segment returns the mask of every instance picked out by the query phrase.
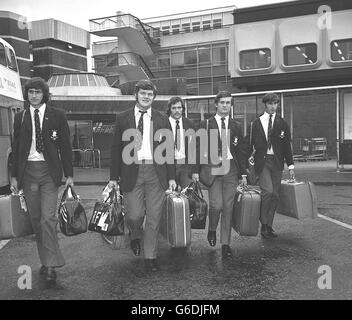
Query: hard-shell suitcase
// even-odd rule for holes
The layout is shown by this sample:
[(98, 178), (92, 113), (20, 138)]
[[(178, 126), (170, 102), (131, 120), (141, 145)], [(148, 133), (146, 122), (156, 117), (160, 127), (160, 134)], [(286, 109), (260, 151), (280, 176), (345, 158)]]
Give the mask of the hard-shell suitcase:
[(281, 183), (279, 195), (279, 201), (278, 206), (276, 212), (282, 215), (298, 219), (315, 218), (317, 217), (317, 197), (314, 184), (311, 182), (299, 182), (295, 180), (282, 180)]
[(21, 206), (20, 200), (20, 196), (16, 195), (4, 195), (0, 197), (0, 240), (8, 239), (30, 235), (34, 233), (31, 223), (29, 213), (24, 211)]
[(261, 200), (260, 191), (259, 187), (249, 186), (239, 186), (236, 193), (235, 198), (233, 214), (232, 221), (232, 226), (237, 233), (242, 236), (256, 236), (258, 233), (260, 212)]
[(160, 232), (163, 237), (167, 239), (168, 243), (175, 248), (180, 248), (189, 246), (191, 242), (191, 231), (189, 211), (189, 204), (187, 198), (183, 195), (174, 192), (169, 194), (166, 198), (166, 206), (165, 211), (162, 215), (160, 227)]

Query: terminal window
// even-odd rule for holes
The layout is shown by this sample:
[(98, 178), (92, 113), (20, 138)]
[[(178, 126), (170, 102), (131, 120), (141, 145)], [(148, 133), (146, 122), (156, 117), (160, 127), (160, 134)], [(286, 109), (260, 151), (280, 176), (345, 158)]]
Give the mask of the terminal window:
[(262, 69), (269, 68), (271, 65), (271, 50), (268, 48), (260, 48), (262, 49), (247, 50), (241, 51), (240, 54), (240, 68), (241, 70)]
[(7, 66), (6, 59), (5, 49), (3, 45), (3, 44), (0, 43), (0, 64), (6, 66)]
[(303, 65), (312, 64), (316, 63), (317, 59), (317, 45), (314, 43), (309, 43), (305, 44), (299, 44), (287, 46), (284, 47), (284, 65), (286, 66)]
[(210, 30), (211, 28), (211, 22), (210, 20), (206, 20), (202, 22), (203, 28), (203, 30)]
[(192, 24), (193, 32), (201, 31), (200, 30), (200, 22), (193, 22)]
[(170, 33), (169, 28), (171, 27), (167, 26), (163, 26), (162, 29), (162, 34), (165, 35), (169, 35)]
[(180, 30), (179, 31), (180, 25), (178, 24), (176, 25), (172, 25), (172, 33), (174, 34), (178, 34)]
[(182, 23), (182, 28), (185, 33), (191, 32), (190, 31), (190, 23), (184, 23), (183, 25)]
[(341, 40), (338, 40), (332, 41), (330, 45), (331, 51), (331, 57), (332, 61), (351, 61), (352, 59), (352, 39), (345, 39)]
[(222, 26), (222, 19), (213, 19), (213, 27), (214, 29), (221, 28)]

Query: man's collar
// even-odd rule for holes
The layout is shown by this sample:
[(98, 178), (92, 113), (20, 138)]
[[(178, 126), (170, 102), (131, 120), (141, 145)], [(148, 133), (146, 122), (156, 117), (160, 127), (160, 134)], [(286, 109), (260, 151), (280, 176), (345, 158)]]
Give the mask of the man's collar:
[(169, 120), (173, 122), (176, 122), (176, 120), (179, 120), (180, 124), (182, 121), (182, 117), (178, 119), (174, 119), (173, 117), (169, 116)]
[(31, 105), (30, 104), (30, 109), (33, 113), (36, 109), (38, 109), (40, 114), (44, 113), (42, 114), (44, 114), (46, 109), (46, 103), (43, 103), (39, 108), (35, 108)]
[[(270, 114), (265, 111), (264, 114), (268, 119), (270, 116)], [(276, 112), (272, 114), (273, 118), (275, 118), (276, 114)]]
[[(223, 117), (222, 117), (216, 113), (215, 115), (215, 119), (216, 118), (220, 120), (223, 118)], [(229, 117), (229, 115), (228, 115), (224, 117), (225, 119), (227, 121)]]
[(146, 110), (139, 108), (136, 104), (135, 106), (134, 113), (136, 117), (139, 113), (139, 111), (147, 111), (147, 113), (151, 118), (152, 107), (151, 107)]

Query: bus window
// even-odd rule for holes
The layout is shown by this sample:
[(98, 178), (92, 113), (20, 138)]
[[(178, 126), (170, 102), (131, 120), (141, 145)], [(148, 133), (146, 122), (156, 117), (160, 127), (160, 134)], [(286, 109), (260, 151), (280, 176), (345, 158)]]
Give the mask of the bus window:
[(0, 44), (0, 64), (6, 66), (7, 66), (6, 59), (5, 48), (3, 44), (1, 42)]
[(7, 47), (5, 47), (6, 55), (8, 66), (11, 69), (17, 72), (18, 71), (16, 61), (15, 55), (13, 51)]
[(4, 108), (0, 107), (0, 136), (6, 135), (10, 135), (9, 120), (9, 112), (7, 108)]

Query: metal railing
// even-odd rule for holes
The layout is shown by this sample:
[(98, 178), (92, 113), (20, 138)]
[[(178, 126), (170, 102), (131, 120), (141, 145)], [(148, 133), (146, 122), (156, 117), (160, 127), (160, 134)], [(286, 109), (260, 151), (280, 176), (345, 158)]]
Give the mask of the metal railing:
[(142, 33), (144, 37), (150, 45), (158, 45), (160, 42), (160, 33), (159, 29), (153, 27), (140, 21), (140, 19), (130, 14), (123, 14), (119, 15), (93, 19), (89, 19), (90, 28), (90, 32), (102, 31), (105, 30), (114, 29), (122, 27), (130, 27), (138, 29)]

